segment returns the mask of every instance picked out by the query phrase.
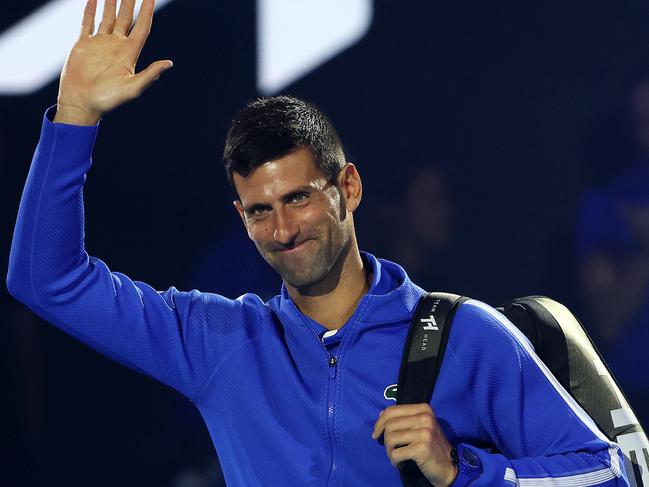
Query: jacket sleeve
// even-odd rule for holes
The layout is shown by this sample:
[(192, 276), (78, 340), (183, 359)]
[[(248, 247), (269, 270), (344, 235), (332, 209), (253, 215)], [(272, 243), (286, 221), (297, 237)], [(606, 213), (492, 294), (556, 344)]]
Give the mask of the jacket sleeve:
[(84, 220), (83, 185), (91, 165), (91, 154), (98, 128), (52, 123), (48, 118), (53, 111), (52, 106), (44, 118), (40, 141), (36, 149), (21, 200), (10, 253), (7, 287), (11, 294), (43, 318), (95, 349), (120, 362), (167, 384), (194, 400), (218, 361), (251, 336), (259, 322), (259, 298), (250, 294), (233, 301), (214, 294), (195, 291), (181, 292), (172, 287), (162, 293), (142, 282), (132, 280), (122, 273), (113, 272), (99, 259), (88, 255), (84, 243)]
[(461, 369), (473, 402), (468, 408), (474, 418), (477, 435), (483, 442), (480, 447), (464, 443), (458, 446), (460, 470), (464, 470), (452, 486), (492, 486), (625, 486), (629, 485), (625, 472), (624, 459), (618, 445), (609, 441), (592, 420), (552, 375), (535, 353), (527, 338), (499, 312), (481, 302), (470, 300), (461, 306), (455, 318), (448, 349)]

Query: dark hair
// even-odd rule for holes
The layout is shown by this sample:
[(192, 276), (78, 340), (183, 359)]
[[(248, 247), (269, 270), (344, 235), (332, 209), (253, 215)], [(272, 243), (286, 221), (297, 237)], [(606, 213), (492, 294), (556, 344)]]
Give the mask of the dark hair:
[(321, 110), (313, 104), (290, 96), (278, 96), (254, 100), (237, 113), (227, 134), (225, 143), (224, 156), (225, 167), (230, 184), (234, 190), (233, 173), (235, 172), (245, 177), (255, 168), (267, 162), (284, 156), (299, 148), (307, 147), (312, 150), (317, 167), (329, 179), (334, 179), (346, 161), (340, 140), (333, 126)]

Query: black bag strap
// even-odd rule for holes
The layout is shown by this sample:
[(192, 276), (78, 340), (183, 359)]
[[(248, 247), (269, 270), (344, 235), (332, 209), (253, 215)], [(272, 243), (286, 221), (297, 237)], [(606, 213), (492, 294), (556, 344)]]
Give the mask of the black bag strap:
[[(413, 404), (430, 402), (435, 385), (442, 363), (454, 315), (459, 306), (469, 298), (447, 293), (428, 293), (421, 297), (414, 312), (406, 340), (400, 368), (397, 390), (397, 404)], [(400, 475), (404, 487), (416, 487), (431, 486), (414, 461), (407, 461), (400, 470)]]
[(458, 306), (468, 298), (446, 293), (428, 293), (421, 297), (414, 312), (406, 340), (399, 373), (397, 392), (397, 404), (413, 404), (430, 402), (436, 379), (440, 369), (449, 335), (453, 317)]

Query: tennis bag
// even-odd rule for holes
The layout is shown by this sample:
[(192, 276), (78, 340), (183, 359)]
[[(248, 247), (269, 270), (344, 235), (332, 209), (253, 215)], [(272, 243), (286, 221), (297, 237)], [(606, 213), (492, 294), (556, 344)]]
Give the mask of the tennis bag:
[[(649, 442), (632, 409), (598, 351), (577, 318), (563, 305), (549, 298), (541, 296), (528, 296), (511, 301), (497, 309), (525, 334), (532, 344), (537, 354), (564, 387), (590, 416), (605, 435), (619, 445), (624, 455), (627, 474), (632, 487), (649, 487)], [(468, 298), (446, 293), (430, 293), (421, 297), (414, 314), (407, 337), (401, 364), (396, 398), (398, 404), (430, 403), (431, 398), (443, 359), (455, 312)], [(401, 480), (405, 487), (431, 486), (413, 461), (408, 461), (400, 470)]]

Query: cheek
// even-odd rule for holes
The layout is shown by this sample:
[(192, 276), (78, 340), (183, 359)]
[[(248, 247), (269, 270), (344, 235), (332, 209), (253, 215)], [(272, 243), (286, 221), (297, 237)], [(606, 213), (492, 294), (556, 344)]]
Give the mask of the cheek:
[(257, 243), (265, 241), (272, 237), (272, 230), (271, 226), (268, 222), (264, 221), (257, 221), (259, 222), (254, 222), (247, 226), (248, 235), (250, 239)]
[(318, 233), (324, 232), (329, 233), (333, 227), (340, 225), (337, 215), (330, 209), (318, 208), (314, 208), (303, 212), (297, 220), (301, 233), (309, 234), (313, 232)]

